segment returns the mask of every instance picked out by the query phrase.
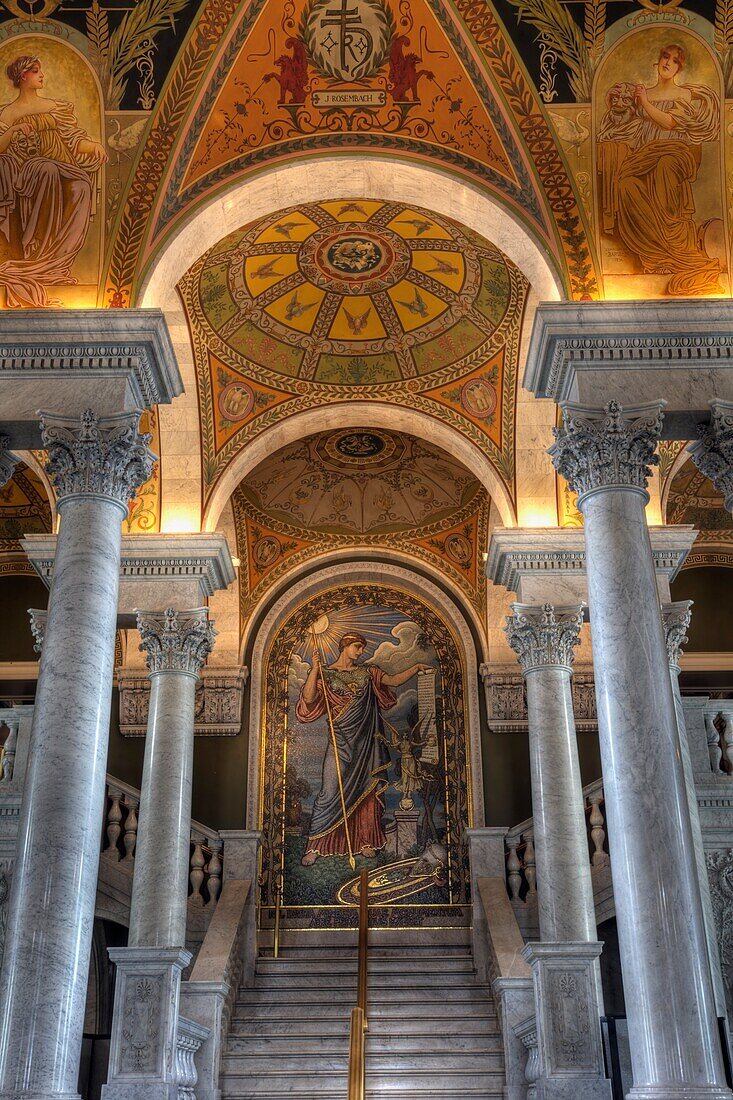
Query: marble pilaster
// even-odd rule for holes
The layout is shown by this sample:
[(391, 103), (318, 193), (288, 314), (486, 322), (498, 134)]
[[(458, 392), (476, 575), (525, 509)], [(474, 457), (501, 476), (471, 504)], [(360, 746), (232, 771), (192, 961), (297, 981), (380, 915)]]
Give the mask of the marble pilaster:
[(100, 419), (89, 410), (80, 419), (70, 420), (44, 414), (41, 420), (43, 446), (48, 450), (47, 469), (56, 490), (61, 523), (33, 717), (32, 750), (25, 781), (0, 990), (0, 1096), (5, 1100), (76, 1100), (99, 855), (99, 830), (103, 812), (117, 607), (121, 527), (130, 499), (152, 471), (153, 457), (138, 430), (139, 412)]
[(704, 476), (711, 480), (716, 489), (723, 494), (726, 509), (733, 512), (733, 401), (716, 400), (711, 402), (711, 420), (710, 425), (702, 429), (701, 438), (692, 444), (688, 449), (694, 461)]
[(181, 947), (185, 946), (193, 762), (195, 689), (203, 664), (212, 648), (215, 633), (206, 608), (182, 611), (170, 608), (163, 612), (138, 612), (138, 626), (149, 671), (151, 690), (140, 805), (141, 827), (138, 834), (131, 906), (129, 947)]
[(609, 840), (634, 1081), (629, 1100), (697, 1100), (732, 1097), (724, 1078), (709, 968), (700, 964), (707, 950), (684, 775), (678, 748), (677, 723), (648, 529), (645, 521), (646, 486), (663, 420), (662, 402), (625, 410), (614, 400), (602, 410), (564, 404), (564, 422), (550, 451), (556, 469), (576, 492), (583, 517), (599, 728)]

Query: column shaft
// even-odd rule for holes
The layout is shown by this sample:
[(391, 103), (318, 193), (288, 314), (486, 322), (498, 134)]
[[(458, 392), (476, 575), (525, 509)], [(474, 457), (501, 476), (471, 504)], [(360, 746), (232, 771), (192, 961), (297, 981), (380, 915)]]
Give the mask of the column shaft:
[(41, 658), (28, 765), (15, 861), (0, 990), (0, 1094), (76, 1096), (94, 912), (105, 780), (114, 654), (122, 517), (120, 506), (110, 500), (77, 498), (63, 504), (45, 638)]
[(587, 496), (583, 506), (599, 729), (614, 890), (635, 1086), (630, 1095), (664, 1100), (699, 1095), (685, 1086), (709, 1087), (711, 1095), (730, 1095), (722, 1085), (724, 1079), (718, 1042), (688, 807), (676, 737), (677, 728), (651, 550), (642, 494), (624, 489), (611, 489)]
[(147, 738), (140, 806), (140, 823), (136, 853), (130, 924), (129, 946), (185, 947), (191, 818), (194, 707), (196, 676), (184, 672), (162, 671), (152, 674)]
[(530, 670), (526, 676), (535, 848), (537, 864), (540, 935), (543, 941), (554, 942), (596, 941), (596, 926), (589, 856), (572, 700), (570, 671), (559, 666)]
[(42, 438), (49, 455), (47, 467), (57, 490), (61, 519), (39, 675), (11, 893), (0, 989), (0, 1097), (7, 1100), (78, 1100), (77, 1086), (94, 915), (104, 797), (120, 564), (121, 526), (130, 497), (151, 471), (153, 457), (147, 449), (148, 436), (138, 435), (139, 412), (100, 420), (89, 411), (78, 421), (42, 417)]

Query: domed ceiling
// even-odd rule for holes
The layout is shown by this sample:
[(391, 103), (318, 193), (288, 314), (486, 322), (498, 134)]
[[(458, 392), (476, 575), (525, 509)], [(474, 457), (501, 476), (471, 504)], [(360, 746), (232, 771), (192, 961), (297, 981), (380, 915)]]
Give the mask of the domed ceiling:
[(349, 399), (393, 400), (446, 420), (476, 442), (489, 455), (509, 485), (513, 472), (514, 402), (518, 340), (527, 290), (526, 279), (499, 249), (476, 234), (419, 207), (365, 199), (347, 199), (291, 207), (232, 233), (196, 262), (179, 284), (195, 346), (206, 460), (205, 477), (211, 484), (239, 447), (254, 438), (258, 428), (320, 402)]
[(727, 564), (733, 540), (733, 518), (724, 505), (723, 496), (699, 470), (690, 457), (676, 473), (670, 486), (666, 510), (666, 524), (692, 524), (700, 531), (692, 552), (686, 560), (686, 566)]
[[(270, 385), (299, 380), (298, 392), (307, 392), (306, 383), (370, 386), (419, 379), (411, 388), (419, 389), (467, 374), (501, 346), (522, 299), (512, 266), (499, 250), (467, 231), (424, 210), (391, 203), (352, 200), (300, 206), (269, 217), (227, 237), (209, 253), (198, 267), (193, 299), (197, 319), (236, 356), (242, 356), (253, 376)], [(470, 410), (486, 417), (496, 409), (496, 394), (488, 384), (470, 389), (465, 398)]]
[(288, 569), (328, 550), (362, 547), (391, 547), (429, 562), (459, 585), (483, 614), (484, 579), (479, 557), (485, 548), (490, 498), (478, 480), (461, 464), (435, 446), (407, 434), (376, 429), (346, 429), (313, 435), (283, 448), (248, 474), (232, 496), (242, 579), (241, 592), (246, 611)]

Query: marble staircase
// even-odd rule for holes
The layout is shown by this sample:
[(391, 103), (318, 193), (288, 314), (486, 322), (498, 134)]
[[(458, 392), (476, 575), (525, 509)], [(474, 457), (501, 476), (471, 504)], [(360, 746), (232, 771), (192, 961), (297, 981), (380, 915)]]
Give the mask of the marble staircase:
[[(398, 953), (374, 948), (369, 955), (369, 1029), (366, 1048), (366, 1100), (406, 1097), (415, 1100), (499, 1100), (504, 1094), (504, 1057), (496, 1009), (490, 989), (477, 980), (469, 952), (427, 954), (408, 947)], [(240, 988), (232, 1015), (221, 1070), (222, 1100), (311, 1100), (345, 1100), (347, 1093), (348, 1032), (350, 1009), (356, 999), (356, 956), (310, 950), (279, 959), (259, 958), (253, 985)]]

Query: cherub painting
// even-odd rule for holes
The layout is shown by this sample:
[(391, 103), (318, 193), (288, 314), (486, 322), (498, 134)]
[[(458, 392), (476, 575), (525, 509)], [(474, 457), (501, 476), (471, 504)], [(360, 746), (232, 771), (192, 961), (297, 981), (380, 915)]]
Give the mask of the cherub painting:
[(108, 159), (104, 147), (77, 122), (73, 104), (44, 96), (45, 75), (41, 57), (18, 52), (5, 67), (11, 97), (0, 108), (0, 284), (5, 290), (8, 307), (40, 307), (58, 304), (48, 293), (50, 287), (76, 283), (73, 267), (88, 234), (101, 165)]
[[(715, 198), (716, 173), (703, 180), (701, 170), (706, 151), (713, 166), (720, 139), (720, 97), (710, 85), (687, 78), (688, 50), (680, 42), (668, 40), (654, 50), (654, 76), (651, 81), (619, 80), (606, 87), (596, 129), (600, 227), (605, 237), (619, 242), (645, 275), (664, 275), (663, 293), (675, 296), (715, 295), (725, 291), (721, 281), (727, 265), (718, 245), (722, 237), (722, 220), (710, 217), (711, 205), (720, 208)], [(618, 60), (611, 71), (624, 73), (624, 65)], [(649, 41), (642, 36), (637, 45)]]

